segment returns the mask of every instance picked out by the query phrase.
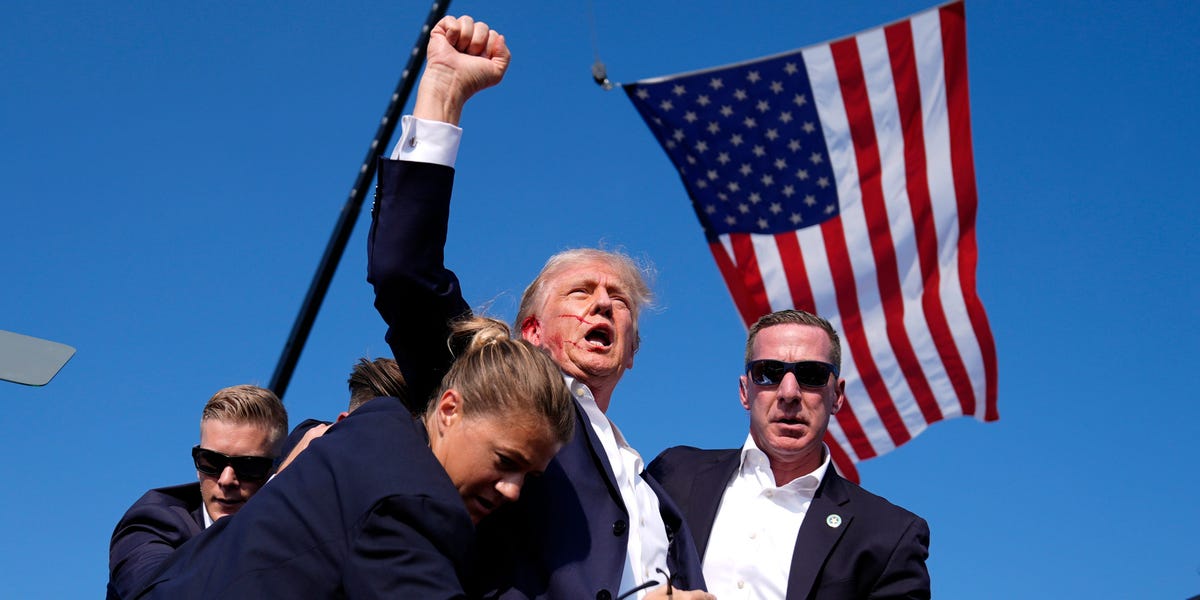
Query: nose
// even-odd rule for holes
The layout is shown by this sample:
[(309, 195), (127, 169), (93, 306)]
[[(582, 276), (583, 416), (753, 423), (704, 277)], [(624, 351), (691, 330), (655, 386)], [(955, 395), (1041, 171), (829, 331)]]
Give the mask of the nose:
[(221, 472), (218, 478), (218, 484), (223, 487), (236, 486), (238, 482), (236, 475), (232, 466), (226, 466)]
[(499, 494), (509, 502), (515, 502), (519, 498), (524, 478), (519, 475), (514, 475), (504, 478), (497, 482), (495, 488)]
[(592, 298), (593, 302), (592, 312), (598, 314), (609, 317), (612, 317), (612, 299), (604, 286), (597, 286)]
[(776, 392), (778, 401), (785, 402), (799, 401), (801, 398), (801, 388), (799, 385), (794, 373), (788, 371), (784, 376), (777, 388)]

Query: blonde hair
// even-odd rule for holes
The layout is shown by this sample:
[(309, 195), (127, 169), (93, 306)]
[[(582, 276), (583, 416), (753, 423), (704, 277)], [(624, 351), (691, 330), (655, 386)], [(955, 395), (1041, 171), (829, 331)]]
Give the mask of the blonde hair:
[(201, 422), (212, 419), (241, 424), (252, 424), (261, 426), (268, 431), (271, 445), (275, 446), (287, 434), (288, 418), (286, 410), (279, 398), (270, 390), (252, 385), (238, 385), (221, 389), (210, 398), (204, 407)]
[[(573, 436), (575, 420), (575, 406), (558, 367), (543, 350), (522, 339), (513, 338), (507, 325), (489, 317), (476, 316), (452, 323), (450, 347), (462, 349), (442, 382), (438, 395), (455, 388), (463, 398), (463, 415), (480, 415), (506, 417), (526, 415), (540, 418), (558, 441), (565, 443)], [(435, 410), (435, 403), (430, 403), (427, 413)]]

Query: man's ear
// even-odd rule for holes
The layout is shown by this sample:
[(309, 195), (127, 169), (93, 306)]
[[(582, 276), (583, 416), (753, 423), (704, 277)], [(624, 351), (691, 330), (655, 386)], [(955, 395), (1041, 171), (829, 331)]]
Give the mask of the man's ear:
[(839, 379), (837, 383), (837, 394), (831, 405), (830, 414), (836, 414), (841, 408), (845, 401), (845, 379)]
[(742, 406), (747, 410), (750, 410), (750, 405), (748, 389), (748, 381), (746, 376), (743, 375), (738, 378), (739, 384), (739, 395)]
[(541, 339), (540, 332), (540, 322), (536, 316), (530, 315), (520, 325), (521, 336), (527, 341), (536, 346), (540, 346)]

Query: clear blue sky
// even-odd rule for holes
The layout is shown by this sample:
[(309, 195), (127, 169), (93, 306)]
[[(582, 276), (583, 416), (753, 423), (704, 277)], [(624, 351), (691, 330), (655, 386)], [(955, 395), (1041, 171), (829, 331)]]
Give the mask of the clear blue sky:
[[(44, 389), (1, 384), (0, 568), (7, 598), (99, 597), (106, 581), (108, 536), (120, 515), (145, 489), (193, 480), (188, 450), (197, 440), (200, 408), (215, 389), (239, 382), (267, 384), (354, 176), (428, 9), (424, 2), (99, 3), (18, 1), (6, 4), (0, 34), (0, 328), (77, 346), (76, 358)], [(979, 287), (999, 349), (1001, 421), (989, 425), (965, 419), (941, 423), (890, 455), (859, 465), (866, 486), (929, 519), (934, 594), (942, 598), (1183, 598), (1200, 593), (1200, 512), (1197, 508), (1200, 413), (1191, 376), (1200, 357), (1197, 178), (1200, 5), (1183, 2), (975, 2), (966, 7), (978, 208)], [(661, 308), (643, 319), (643, 351), (617, 391), (610, 414), (647, 458), (669, 445), (737, 446), (747, 431), (735, 388), (744, 333), (675, 172), (623, 93), (601, 91), (588, 76), (593, 55), (587, 1), (456, 1), (450, 12), (473, 14), (506, 34), (516, 57), (506, 81), (468, 106), (447, 257), (474, 303), (510, 319), (520, 292), (548, 255), (566, 247), (604, 243), (649, 258), (657, 265)], [(836, 38), (926, 9), (929, 0), (617, 3), (594, 1), (598, 47), (613, 79), (625, 82), (739, 61)], [(285, 400), (293, 420), (334, 416), (346, 403), (344, 378), (357, 357), (389, 354), (365, 277), (364, 212)]]

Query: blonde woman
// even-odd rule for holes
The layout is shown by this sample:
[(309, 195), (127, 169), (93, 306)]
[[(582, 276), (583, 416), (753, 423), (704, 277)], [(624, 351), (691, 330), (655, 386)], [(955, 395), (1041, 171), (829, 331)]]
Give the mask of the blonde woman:
[(517, 498), (527, 477), (539, 474), (574, 432), (574, 406), (557, 367), (543, 351), (511, 336), (503, 322), (477, 316), (455, 327), (454, 338), (469, 338), (422, 417), (414, 419), (400, 399), (385, 397), (372, 399), (318, 438), (233, 519), (225, 519), (180, 551), (143, 597), (157, 598), (348, 598), (382, 596), (429, 599), (465, 597), (460, 582), (477, 523), (498, 507)]

